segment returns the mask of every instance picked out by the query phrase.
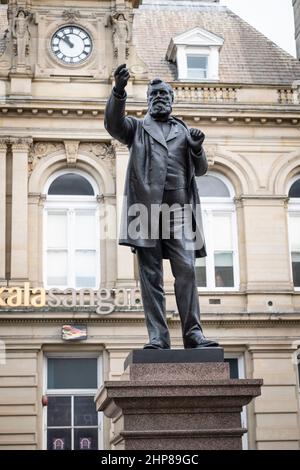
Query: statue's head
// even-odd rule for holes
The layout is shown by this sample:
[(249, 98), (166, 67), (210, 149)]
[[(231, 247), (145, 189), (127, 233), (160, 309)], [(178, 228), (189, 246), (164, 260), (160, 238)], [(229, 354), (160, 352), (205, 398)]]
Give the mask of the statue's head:
[(117, 12), (113, 12), (115, 13), (111, 16), (116, 20), (118, 21), (123, 20), (127, 19), (125, 18), (125, 14), (123, 13)]
[(20, 9), (17, 14), (17, 17), (20, 18), (25, 18), (26, 16), (26, 14), (24, 10), (22, 9)]
[(172, 106), (174, 99), (174, 93), (172, 87), (167, 83), (158, 78), (156, 78), (149, 83), (147, 94), (148, 106), (148, 110), (151, 116), (155, 119), (165, 119), (171, 114), (172, 110)]

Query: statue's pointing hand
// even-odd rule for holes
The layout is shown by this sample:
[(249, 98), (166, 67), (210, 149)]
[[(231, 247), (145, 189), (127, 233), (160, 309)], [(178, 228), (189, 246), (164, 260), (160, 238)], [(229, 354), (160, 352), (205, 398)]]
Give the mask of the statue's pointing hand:
[(123, 65), (118, 66), (114, 73), (115, 83), (115, 88), (117, 93), (121, 95), (124, 94), (124, 91), (130, 77), (129, 71), (125, 64), (121, 64)]

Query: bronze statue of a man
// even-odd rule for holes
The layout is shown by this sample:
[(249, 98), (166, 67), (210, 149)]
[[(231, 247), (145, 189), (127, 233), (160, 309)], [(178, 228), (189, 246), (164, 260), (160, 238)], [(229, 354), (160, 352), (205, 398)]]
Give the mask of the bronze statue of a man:
[[(148, 88), (148, 112), (144, 120), (125, 115), (126, 92), (125, 88), (130, 77), (129, 71), (124, 63), (115, 70), (115, 85), (107, 103), (105, 114), (105, 127), (112, 137), (129, 147), (130, 155), (126, 178), (120, 240), (120, 244), (130, 246), (137, 253), (140, 277), (140, 283), (149, 341), (143, 349), (170, 349), (170, 337), (166, 319), (165, 295), (163, 287), (163, 258), (169, 258), (175, 281), (174, 285), (177, 306), (181, 320), (184, 348), (197, 348), (219, 346), (216, 342), (204, 337), (200, 323), (200, 313), (195, 271), (195, 257), (206, 256), (201, 220), (200, 203), (195, 178), (207, 172), (207, 160), (202, 146), (205, 136), (199, 129), (188, 129), (184, 122), (171, 116), (174, 95), (171, 86), (159, 79), (152, 80)], [(134, 210), (138, 206), (140, 211), (149, 216), (139, 219), (138, 235), (131, 230), (132, 226)], [(168, 237), (164, 233), (165, 217), (161, 207), (169, 207), (168, 217), (169, 224)], [(185, 235), (187, 225), (190, 229), (186, 232), (194, 234), (194, 239)], [(186, 216), (189, 208), (191, 217)]]

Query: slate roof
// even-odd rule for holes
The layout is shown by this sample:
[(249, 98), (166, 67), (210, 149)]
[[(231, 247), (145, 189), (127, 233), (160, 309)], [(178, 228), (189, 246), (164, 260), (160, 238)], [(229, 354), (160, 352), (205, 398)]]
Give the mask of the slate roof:
[(224, 38), (224, 44), (220, 53), (220, 66), (219, 70), (220, 82), (240, 84), (283, 85), (291, 85), (294, 80), (300, 80), (300, 62), (275, 44), (239, 17), (226, 7), (216, 4), (207, 5), (203, 4), (193, 5), (190, 1), (183, 5), (172, 0), (167, 7), (168, 0), (164, 0), (165, 5), (149, 4), (152, 0), (147, 0), (147, 4), (140, 6), (135, 15), (133, 37), (136, 44), (138, 53), (149, 67), (151, 78), (158, 76), (170, 81), (176, 80), (177, 72), (176, 64), (168, 62), (165, 58), (170, 39), (197, 26)]

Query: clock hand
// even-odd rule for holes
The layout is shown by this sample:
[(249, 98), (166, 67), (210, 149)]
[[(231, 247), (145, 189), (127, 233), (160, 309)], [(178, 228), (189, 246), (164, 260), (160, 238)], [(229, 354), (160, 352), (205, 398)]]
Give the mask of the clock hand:
[(69, 36), (65, 36), (61, 38), (63, 39), (62, 40), (68, 44), (71, 49), (72, 47), (73, 49), (74, 45), (70, 40), (68, 37)]

